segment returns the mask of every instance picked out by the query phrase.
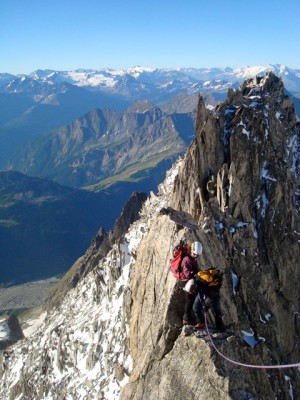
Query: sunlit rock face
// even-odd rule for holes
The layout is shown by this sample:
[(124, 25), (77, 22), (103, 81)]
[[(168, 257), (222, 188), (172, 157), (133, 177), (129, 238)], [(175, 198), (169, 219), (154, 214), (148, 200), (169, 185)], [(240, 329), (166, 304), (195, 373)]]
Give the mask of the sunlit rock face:
[(223, 269), (225, 277), (221, 292), (224, 322), (234, 330), (234, 335), (219, 344), (221, 350), (236, 361), (260, 366), (296, 363), (300, 360), (299, 343), (299, 238), (299, 128), (292, 103), (285, 94), (282, 82), (271, 73), (264, 77), (246, 81), (238, 91), (229, 91), (227, 100), (217, 108), (213, 114), (209, 113), (200, 97), (195, 139), (191, 144), (181, 165), (176, 179), (168, 212), (160, 215), (139, 250), (132, 287), (133, 299), (131, 326), (131, 343), (134, 369), (128, 385), (124, 388), (122, 399), (141, 399), (146, 391), (150, 399), (186, 398), (193, 399), (221, 398), (247, 399), (274, 398), (289, 399), (292, 393), (299, 396), (299, 372), (294, 368), (280, 371), (237, 367), (219, 357), (208, 358), (202, 348), (203, 343), (193, 337), (183, 338), (181, 333), (182, 299), (173, 286), (174, 281), (162, 267), (171, 256), (171, 249), (181, 236), (193, 240), (200, 240), (205, 247), (200, 261), (201, 266), (210, 265)]
[[(168, 173), (157, 194), (152, 194), (145, 202), (138, 217), (104, 254), (100, 239), (87, 252), (93, 261), (93, 267), (85, 266), (87, 274), (81, 274), (77, 283), (48, 313), (45, 323), (31, 336), (10, 347), (4, 358), (5, 367), (1, 373), (0, 397), (4, 399), (120, 399), (124, 400), (217, 399), (291, 399), (300, 397), (299, 369), (268, 370), (238, 366), (218, 355), (208, 342), (193, 331), (189, 335), (182, 325), (184, 294), (168, 269), (173, 247), (183, 238), (189, 241), (200, 240), (203, 245), (203, 253), (199, 258), (199, 266), (216, 266), (225, 274), (221, 291), (223, 319), (227, 327), (226, 336), (214, 338), (216, 347), (227, 357), (235, 361), (254, 366), (294, 364), (300, 361), (299, 238), (299, 128), (292, 104), (286, 95), (281, 81), (272, 74), (246, 81), (238, 91), (229, 91), (227, 100), (211, 114), (199, 98), (196, 134), (183, 160), (179, 160)], [(209, 315), (209, 325), (214, 323)]]

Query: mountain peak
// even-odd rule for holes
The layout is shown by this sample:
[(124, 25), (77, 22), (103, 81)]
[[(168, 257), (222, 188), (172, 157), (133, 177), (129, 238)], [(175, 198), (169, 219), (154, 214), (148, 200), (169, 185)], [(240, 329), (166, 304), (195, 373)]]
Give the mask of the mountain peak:
[(245, 81), (240, 87), (240, 92), (245, 96), (250, 97), (254, 100), (261, 94), (268, 96), (279, 96), (284, 95), (284, 86), (281, 78), (279, 78), (272, 72), (268, 72), (263, 76), (256, 76)]
[(130, 113), (143, 114), (157, 107), (154, 104), (147, 100), (138, 100), (129, 107), (128, 106), (127, 112)]

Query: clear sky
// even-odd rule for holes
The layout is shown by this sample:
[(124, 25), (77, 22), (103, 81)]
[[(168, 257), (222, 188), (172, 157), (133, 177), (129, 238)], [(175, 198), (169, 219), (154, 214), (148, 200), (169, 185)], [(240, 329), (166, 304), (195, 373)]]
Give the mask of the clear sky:
[(80, 68), (100, 69), (105, 67), (126, 69), (137, 65), (156, 68), (187, 67), (235, 67), (274, 64), (283, 64), (293, 68), (300, 68), (300, 0), (123, 0), (0, 0), (0, 72), (19, 73), (29, 73), (37, 69), (74, 70)]

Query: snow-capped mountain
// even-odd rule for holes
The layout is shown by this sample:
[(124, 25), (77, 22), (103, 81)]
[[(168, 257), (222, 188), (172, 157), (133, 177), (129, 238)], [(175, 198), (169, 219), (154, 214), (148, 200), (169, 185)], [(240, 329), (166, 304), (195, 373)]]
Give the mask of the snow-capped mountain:
[(257, 75), (261, 76), (269, 72), (273, 72), (276, 76), (281, 77), (287, 90), (298, 92), (300, 87), (299, 84), (299, 75), (298, 70), (294, 70), (283, 65), (275, 64), (277, 65), (255, 66), (247, 66), (233, 69), (228, 67), (224, 68), (188, 68), (182, 69), (187, 75), (200, 80), (206, 80), (210, 81), (217, 80), (222, 80), (232, 85), (241, 83), (244, 80), (252, 78)]
[(236, 86), (244, 80), (268, 72), (272, 72), (283, 79), (287, 90), (294, 92), (300, 92), (300, 80), (297, 71), (282, 65), (268, 65), (264, 66), (241, 67), (233, 69), (228, 67), (224, 68), (199, 68), (157, 69), (138, 67), (129, 68), (128, 70), (106, 68), (97, 70), (86, 70), (82, 69), (71, 71), (37, 70), (27, 76), (23, 75), (14, 77), (7, 83), (8, 74), (0, 74), (0, 90), (7, 92), (17, 92), (21, 90), (20, 81), (24, 89), (26, 79), (31, 80), (31, 83), (27, 82), (31, 87), (38, 82), (49, 85), (53, 85), (64, 82), (74, 85), (87, 88), (121, 94), (127, 96), (136, 96), (137, 92), (141, 95), (150, 94), (154, 91), (177, 94), (182, 91), (192, 94), (200, 92), (216, 91), (218, 92), (227, 91), (228, 86)]

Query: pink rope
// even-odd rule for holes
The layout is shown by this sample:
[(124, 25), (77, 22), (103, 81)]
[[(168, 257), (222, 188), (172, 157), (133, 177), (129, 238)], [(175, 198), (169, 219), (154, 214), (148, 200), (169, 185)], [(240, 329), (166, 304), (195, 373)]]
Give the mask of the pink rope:
[(296, 368), (300, 368), (300, 363), (293, 364), (279, 365), (266, 365), (268, 366), (262, 365), (255, 365), (243, 363), (234, 360), (226, 356), (220, 352), (217, 348), (214, 343), (211, 335), (209, 331), (207, 320), (207, 315), (208, 314), (204, 313), (205, 319), (205, 323), (208, 336), (212, 345), (215, 350), (222, 358), (231, 363), (240, 366), (248, 368), (263, 369), (277, 369)]

